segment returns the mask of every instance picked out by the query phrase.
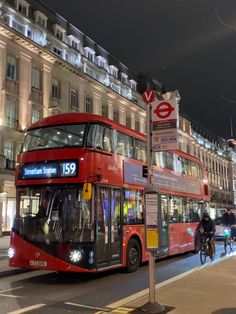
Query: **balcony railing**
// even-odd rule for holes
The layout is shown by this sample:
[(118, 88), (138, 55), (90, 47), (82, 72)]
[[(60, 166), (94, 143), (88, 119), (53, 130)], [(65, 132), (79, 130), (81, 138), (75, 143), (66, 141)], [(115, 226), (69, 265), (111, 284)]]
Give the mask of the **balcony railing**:
[(42, 104), (43, 102), (43, 94), (40, 90), (33, 88), (31, 90), (30, 100), (35, 103)]
[(15, 80), (8, 78), (5, 79), (4, 90), (5, 90), (10, 93), (17, 95), (19, 95), (19, 82)]
[(51, 97), (49, 103), (49, 108), (52, 109), (56, 109), (60, 111), (61, 111), (61, 100), (57, 98), (53, 97)]
[(14, 118), (15, 117), (7, 116), (6, 119), (6, 126), (13, 128), (18, 129), (19, 125), (19, 120)]

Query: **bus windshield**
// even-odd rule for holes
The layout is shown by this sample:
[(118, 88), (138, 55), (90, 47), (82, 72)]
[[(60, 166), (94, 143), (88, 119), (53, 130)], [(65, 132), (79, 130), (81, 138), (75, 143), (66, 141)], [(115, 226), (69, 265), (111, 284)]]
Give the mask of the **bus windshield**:
[(17, 209), (16, 222), (14, 227), (18, 233), (24, 233), (23, 235), (26, 239), (38, 242), (45, 242), (49, 244), (53, 242), (66, 243), (88, 242), (93, 240), (91, 205), (91, 201), (82, 200), (82, 185), (81, 187), (71, 188), (22, 188), (18, 190), (17, 201)]
[(53, 126), (35, 129), (30, 130), (26, 133), (22, 150), (24, 152), (50, 148), (76, 147), (80, 147), (83, 145), (86, 126), (86, 124), (74, 124), (70, 125)]

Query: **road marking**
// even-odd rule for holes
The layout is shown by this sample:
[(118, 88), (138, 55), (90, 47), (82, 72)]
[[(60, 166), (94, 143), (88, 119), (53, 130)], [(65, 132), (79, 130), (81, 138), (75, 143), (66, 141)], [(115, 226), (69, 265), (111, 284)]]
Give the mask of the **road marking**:
[(9, 294), (4, 293), (7, 292), (23, 288), (23, 286), (19, 286), (21, 287), (17, 287), (3, 290), (0, 291), (0, 297), (4, 297), (17, 298), (26, 298), (26, 297), (14, 295), (12, 293), (11, 295)]
[(105, 312), (110, 312), (110, 310), (98, 307), (85, 305), (84, 304), (80, 304), (69, 302), (65, 302), (66, 305), (77, 306), (75, 307), (80, 307), (84, 308), (97, 310)]
[(3, 290), (0, 290), (0, 294), (10, 291), (11, 291), (24, 288), (24, 286), (18, 286), (20, 287), (11, 288)]
[(46, 305), (47, 304), (37, 304), (23, 308), (20, 309), (15, 311), (9, 312), (6, 314), (19, 314), (27, 312), (32, 310), (37, 309)]

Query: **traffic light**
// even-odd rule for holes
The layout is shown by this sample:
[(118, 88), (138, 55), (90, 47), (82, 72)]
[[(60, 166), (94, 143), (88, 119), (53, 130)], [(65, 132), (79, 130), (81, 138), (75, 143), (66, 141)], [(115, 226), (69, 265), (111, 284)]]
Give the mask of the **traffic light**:
[(143, 165), (142, 168), (142, 175), (144, 178), (148, 178), (148, 167), (145, 165)]

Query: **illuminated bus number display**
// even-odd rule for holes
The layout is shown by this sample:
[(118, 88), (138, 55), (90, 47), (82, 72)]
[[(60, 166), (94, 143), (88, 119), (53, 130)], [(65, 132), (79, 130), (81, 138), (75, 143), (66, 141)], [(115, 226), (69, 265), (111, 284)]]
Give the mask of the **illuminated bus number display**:
[(69, 177), (73, 177), (77, 176), (78, 170), (77, 161), (73, 160), (65, 161), (53, 161), (34, 163), (28, 163), (23, 165), (21, 169), (21, 179), (25, 180), (28, 179), (35, 179), (50, 178)]
[(75, 161), (71, 161), (69, 162), (65, 162), (61, 163), (61, 172), (60, 170), (61, 176), (65, 177), (74, 176), (76, 175), (77, 167), (77, 165)]

